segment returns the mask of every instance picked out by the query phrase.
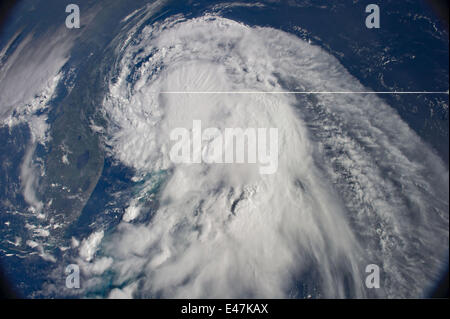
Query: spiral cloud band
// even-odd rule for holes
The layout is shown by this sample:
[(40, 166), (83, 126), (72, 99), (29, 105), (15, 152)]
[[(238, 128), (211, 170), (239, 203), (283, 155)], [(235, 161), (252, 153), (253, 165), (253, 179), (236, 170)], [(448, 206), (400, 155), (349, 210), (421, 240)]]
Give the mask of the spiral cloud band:
[[(117, 57), (102, 108), (108, 123), (105, 138), (113, 157), (135, 170), (135, 179), (144, 182), (144, 189), (137, 197), (152, 191), (155, 181), (150, 176), (162, 176), (162, 186), (154, 200), (159, 202), (150, 220), (138, 223), (137, 218), (146, 209), (138, 197), (131, 201), (121, 222), (113, 233), (94, 235), (96, 249), (86, 239), (80, 249), (80, 258), (85, 260), (84, 273), (101, 280), (106, 268), (114, 274), (113, 283), (117, 288), (110, 292), (109, 297), (341, 297), (418, 297), (436, 280), (448, 252), (448, 170), (435, 154), (382, 99), (372, 94), (325, 95), (261, 94), (267, 92), (310, 91), (368, 91), (336, 59), (321, 48), (282, 31), (266, 27), (254, 27), (213, 15), (188, 19), (180, 15), (153, 24), (131, 29), (117, 52)], [(191, 130), (193, 121), (201, 121), (203, 127), (212, 127), (222, 131), (228, 128), (278, 128), (278, 162), (275, 174), (259, 174), (257, 164), (235, 163), (175, 163), (170, 160), (170, 132), (176, 128)], [(381, 288), (368, 290), (365, 284), (365, 267), (374, 263), (381, 268)], [(215, 140), (213, 136), (197, 151), (206, 152)], [(97, 248), (102, 256), (92, 256)]]

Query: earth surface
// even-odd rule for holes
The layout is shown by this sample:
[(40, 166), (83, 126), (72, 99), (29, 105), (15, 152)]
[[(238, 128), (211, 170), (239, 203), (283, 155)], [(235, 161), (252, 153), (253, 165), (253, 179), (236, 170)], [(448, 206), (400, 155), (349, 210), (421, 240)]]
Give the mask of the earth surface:
[[(269, 1), (247, 2), (213, 1), (79, 1), (81, 28), (66, 28), (66, 0), (18, 1), (0, 32), (0, 264), (15, 293), (25, 298), (194, 298), (198, 297), (327, 298), (397, 298), (430, 296), (448, 268), (449, 149), (448, 112), (449, 33), (425, 1), (383, 1), (380, 5), (380, 29), (365, 27), (367, 1)], [(279, 163), (275, 175), (255, 175), (253, 168), (241, 165), (173, 164), (168, 157), (170, 128), (191, 126), (194, 119), (201, 119), (206, 127), (277, 127), (279, 131)], [(317, 92), (369, 91), (374, 92), (442, 92), (433, 94), (257, 94), (288, 91)], [(366, 266), (376, 264), (380, 270), (380, 287), (369, 289), (366, 284)], [(67, 265), (77, 265), (80, 270), (80, 288), (67, 287)], [(231, 92), (222, 94), (161, 94), (165, 92)]]

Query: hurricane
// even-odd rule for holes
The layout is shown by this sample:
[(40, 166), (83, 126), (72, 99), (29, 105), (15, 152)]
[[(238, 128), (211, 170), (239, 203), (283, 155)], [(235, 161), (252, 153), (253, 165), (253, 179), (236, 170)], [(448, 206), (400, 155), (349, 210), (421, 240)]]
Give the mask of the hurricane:
[[(401, 116), (392, 99), (379, 95), (351, 72), (333, 52), (316, 42), (273, 26), (235, 19), (223, 13), (236, 8), (262, 8), (271, 4), (222, 3), (194, 14), (184, 12), (161, 14), (166, 2), (153, 2), (121, 17), (103, 53), (92, 56), (102, 68), (95, 77), (100, 89), (96, 94), (91, 108), (81, 112), (87, 126), (78, 135), (79, 142), (92, 134), (98, 146), (99, 152), (112, 166), (107, 168), (100, 161), (96, 182), (73, 181), (84, 176), (95, 155), (93, 151), (77, 150), (66, 131), (61, 137), (53, 132), (66, 111), (58, 111), (58, 98), (73, 91), (91, 92), (80, 71), (76, 77), (68, 62), (81, 47), (73, 36), (55, 42), (51, 57), (46, 46), (37, 47), (37, 59), (44, 61), (33, 66), (24, 64), (28, 54), (19, 45), (0, 67), (1, 109), (3, 124), (10, 131), (23, 125), (31, 132), (18, 169), (18, 187), (24, 198), (29, 239), (13, 243), (18, 248), (22, 243), (51, 265), (47, 279), (34, 293), (38, 296), (141, 298), (412, 298), (424, 296), (440, 277), (448, 262), (449, 163)], [(277, 128), (277, 169), (271, 174), (260, 174), (261, 163), (177, 163), (171, 160), (171, 132), (178, 127), (192, 132), (196, 120), (205, 128)], [(63, 287), (61, 274), (68, 263), (80, 265), (83, 285), (74, 291)], [(90, 224), (81, 236), (70, 228), (54, 205), (69, 206), (81, 213), (72, 215), (79, 225)], [(381, 273), (380, 289), (367, 289), (368, 265), (377, 265)], [(37, 80), (40, 86), (23, 87), (21, 74), (33, 69), (45, 78)], [(213, 133), (194, 153), (207, 154), (216, 146), (217, 138)], [(71, 204), (51, 200), (56, 192), (45, 190), (64, 188)], [(99, 9), (94, 7), (88, 24), (79, 37), (85, 36), (98, 21)], [(71, 164), (80, 172), (66, 177), (48, 177)], [(102, 182), (110, 167), (120, 167), (118, 181)], [(114, 189), (100, 209), (95, 207), (102, 197), (93, 197), (105, 189)], [(39, 162), (41, 148), (54, 155)], [(81, 98), (68, 102), (71, 109), (85, 102)], [(2, 93), (15, 91), (32, 92), (30, 96)], [(24, 49), (33, 41), (31, 36), (22, 40)]]

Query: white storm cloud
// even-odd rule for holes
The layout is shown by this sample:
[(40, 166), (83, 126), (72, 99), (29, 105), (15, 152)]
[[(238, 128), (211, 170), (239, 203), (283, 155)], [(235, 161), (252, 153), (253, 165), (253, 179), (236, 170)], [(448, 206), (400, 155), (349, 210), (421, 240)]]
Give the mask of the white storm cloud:
[[(110, 297), (277, 297), (295, 296), (299, 285), (310, 284), (318, 297), (372, 296), (417, 297), (434, 281), (448, 253), (448, 170), (432, 151), (384, 101), (374, 95), (316, 95), (309, 97), (279, 94), (158, 94), (163, 91), (286, 91), (288, 84), (302, 91), (367, 91), (335, 58), (321, 49), (284, 32), (270, 28), (251, 27), (216, 15), (187, 20), (180, 16), (144, 28), (132, 44), (126, 43), (119, 52), (117, 80), (111, 86), (102, 106), (110, 124), (107, 141), (115, 158), (137, 170), (139, 176), (166, 171), (170, 173), (160, 193), (158, 210), (148, 223), (131, 223), (131, 207), (115, 231), (104, 238), (101, 245), (102, 255), (112, 258), (111, 269), (116, 273), (114, 285), (127, 285), (125, 289), (112, 291)], [(236, 165), (174, 164), (169, 160), (170, 132), (175, 127), (190, 128), (194, 120), (201, 120), (205, 127), (277, 127), (279, 134), (279, 160), (277, 173), (270, 175), (260, 175), (250, 167)], [(370, 293), (364, 286), (365, 266), (377, 263), (385, 274), (382, 289)]]

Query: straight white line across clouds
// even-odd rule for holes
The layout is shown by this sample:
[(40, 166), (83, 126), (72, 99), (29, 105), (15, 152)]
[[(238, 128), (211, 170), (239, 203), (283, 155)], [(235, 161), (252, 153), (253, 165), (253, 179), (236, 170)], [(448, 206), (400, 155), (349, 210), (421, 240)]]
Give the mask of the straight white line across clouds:
[(163, 91), (158, 94), (306, 94), (304, 95), (313, 94), (444, 94), (448, 95), (449, 91), (393, 91), (340, 91), (336, 92), (326, 91), (288, 91), (284, 92), (280, 91)]

